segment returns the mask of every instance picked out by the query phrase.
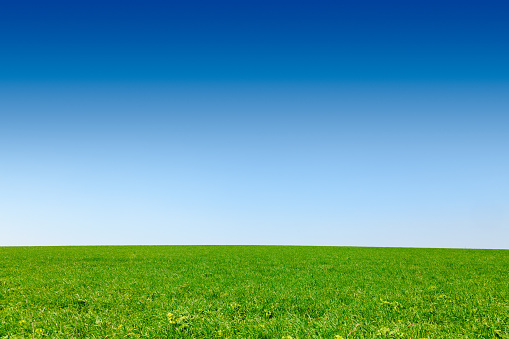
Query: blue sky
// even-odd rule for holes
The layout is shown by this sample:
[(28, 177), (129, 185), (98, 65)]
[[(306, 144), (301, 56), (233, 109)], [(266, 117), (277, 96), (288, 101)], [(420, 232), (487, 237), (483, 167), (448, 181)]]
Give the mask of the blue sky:
[(0, 29), (4, 34), (0, 48), (0, 245), (172, 244), (264, 244), (509, 248), (509, 113), (509, 53), (507, 16), (509, 5), (501, 1), (382, 2), (232, 1), (206, 2), (94, 2), (25, 1), (2, 5)]

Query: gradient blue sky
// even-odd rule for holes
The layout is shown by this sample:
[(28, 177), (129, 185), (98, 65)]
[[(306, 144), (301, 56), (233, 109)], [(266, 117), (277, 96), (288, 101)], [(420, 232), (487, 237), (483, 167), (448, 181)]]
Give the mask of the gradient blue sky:
[(273, 244), (509, 248), (509, 4), (505, 1), (353, 1), (349, 2), (303, 1), (196, 1), (176, 2), (136, 1), (19, 1), (0, 5), (0, 245), (171, 244)]

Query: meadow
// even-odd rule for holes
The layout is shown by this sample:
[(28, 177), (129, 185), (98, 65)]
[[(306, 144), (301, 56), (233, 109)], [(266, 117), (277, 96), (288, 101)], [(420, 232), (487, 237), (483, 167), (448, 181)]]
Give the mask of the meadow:
[(89, 246), (83, 247), (0, 247), (0, 338), (303, 338), (353, 339), (358, 338), (509, 338), (509, 251), (503, 250), (383, 248), (264, 246)]

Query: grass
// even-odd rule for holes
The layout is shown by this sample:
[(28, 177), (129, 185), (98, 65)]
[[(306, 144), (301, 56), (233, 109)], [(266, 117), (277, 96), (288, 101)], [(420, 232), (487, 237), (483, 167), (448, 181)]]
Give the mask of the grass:
[(509, 250), (495, 250), (263, 246), (262, 246), (123, 246), (119, 247), (0, 247), (0, 338), (345, 338), (509, 338)]

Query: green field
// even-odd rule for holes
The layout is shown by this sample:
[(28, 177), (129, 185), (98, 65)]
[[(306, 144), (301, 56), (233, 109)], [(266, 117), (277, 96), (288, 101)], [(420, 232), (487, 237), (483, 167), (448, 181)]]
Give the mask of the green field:
[(0, 338), (345, 338), (509, 338), (509, 250), (499, 250), (320, 247), (261, 246), (110, 246), (102, 247), (0, 247)]

